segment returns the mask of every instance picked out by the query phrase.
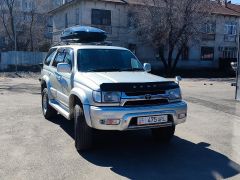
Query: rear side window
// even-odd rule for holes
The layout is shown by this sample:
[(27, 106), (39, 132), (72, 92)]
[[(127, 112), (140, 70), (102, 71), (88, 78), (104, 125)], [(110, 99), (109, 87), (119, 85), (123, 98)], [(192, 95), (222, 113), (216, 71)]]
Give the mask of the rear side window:
[(57, 48), (54, 48), (50, 49), (50, 50), (47, 55), (44, 61), (44, 64), (48, 66), (49, 66), (50, 63), (52, 59), (53, 59), (56, 52)]

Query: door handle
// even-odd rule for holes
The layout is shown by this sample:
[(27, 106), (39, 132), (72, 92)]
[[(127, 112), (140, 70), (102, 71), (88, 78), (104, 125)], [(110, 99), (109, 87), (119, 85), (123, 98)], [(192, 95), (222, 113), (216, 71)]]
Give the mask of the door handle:
[(57, 80), (61, 81), (59, 80), (61, 80), (61, 76), (57, 76), (57, 78), (56, 76)]
[(56, 78), (59, 82), (62, 78), (62, 76), (60, 74), (56, 73), (55, 72)]

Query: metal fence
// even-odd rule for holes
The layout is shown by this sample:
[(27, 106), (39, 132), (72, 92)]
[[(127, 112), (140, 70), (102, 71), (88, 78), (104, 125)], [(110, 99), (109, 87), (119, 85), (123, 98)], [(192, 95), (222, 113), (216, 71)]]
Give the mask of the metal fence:
[(42, 62), (45, 57), (47, 53), (43, 52), (32, 52), (14, 51), (10, 51), (8, 52), (2, 52), (0, 56), (0, 69), (1, 71), (8, 70), (14, 67), (29, 67), (37, 65)]

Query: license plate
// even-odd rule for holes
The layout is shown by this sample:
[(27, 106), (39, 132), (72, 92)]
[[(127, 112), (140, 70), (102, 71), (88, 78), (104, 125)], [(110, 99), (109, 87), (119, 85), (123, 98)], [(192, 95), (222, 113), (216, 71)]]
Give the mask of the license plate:
[(138, 117), (137, 120), (138, 125), (146, 125), (159, 124), (168, 122), (168, 116), (166, 115), (162, 115), (160, 116), (156, 116), (142, 117)]

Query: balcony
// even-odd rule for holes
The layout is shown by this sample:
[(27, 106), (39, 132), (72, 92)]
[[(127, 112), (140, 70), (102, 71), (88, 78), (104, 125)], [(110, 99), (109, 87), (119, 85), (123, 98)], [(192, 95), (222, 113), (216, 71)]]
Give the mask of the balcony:
[(232, 35), (226, 34), (224, 36), (224, 41), (227, 42), (236, 42), (236, 35)]
[(203, 33), (202, 36), (202, 41), (215, 41), (215, 32), (214, 34), (208, 33)]

